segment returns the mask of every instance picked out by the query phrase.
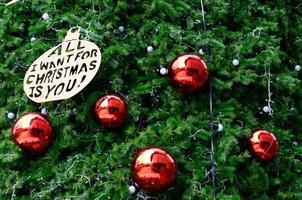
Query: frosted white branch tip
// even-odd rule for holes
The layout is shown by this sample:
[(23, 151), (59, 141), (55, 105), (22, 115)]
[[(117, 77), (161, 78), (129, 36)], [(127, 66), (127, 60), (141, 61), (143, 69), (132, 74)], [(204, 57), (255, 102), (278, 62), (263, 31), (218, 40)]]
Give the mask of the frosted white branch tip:
[(224, 126), (223, 125), (219, 123), (218, 126), (217, 130), (218, 132), (222, 132), (224, 130)]
[(35, 36), (34, 35), (31, 39), (31, 42), (33, 42), (37, 40)]
[(13, 0), (5, 4), (5, 6), (8, 6), (16, 3), (20, 1), (18, 0)]
[(199, 53), (201, 55), (205, 55), (205, 53), (202, 48), (201, 50), (200, 48)]

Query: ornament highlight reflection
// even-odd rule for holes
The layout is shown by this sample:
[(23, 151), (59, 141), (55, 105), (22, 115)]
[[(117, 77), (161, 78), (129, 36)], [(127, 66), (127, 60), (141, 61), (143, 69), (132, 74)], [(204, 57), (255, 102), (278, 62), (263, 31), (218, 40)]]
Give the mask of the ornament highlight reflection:
[(101, 97), (100, 97), (95, 104), (94, 109), (94, 113), (101, 127), (110, 129), (115, 128), (122, 125), (126, 119), (127, 117), (127, 107), (125, 102), (119, 97), (115, 95), (105, 95)]
[(206, 82), (208, 78), (208, 69), (203, 59), (202, 59), (198, 56), (190, 54), (185, 54), (177, 57), (172, 61), (169, 67), (168, 72), (169, 81), (172, 86), (179, 92), (183, 94), (190, 94), (198, 92)]
[(175, 180), (177, 171), (176, 162), (168, 152), (163, 149), (159, 147), (152, 147), (150, 148), (146, 148), (141, 150), (137, 153), (132, 166), (132, 177), (134, 181), (139, 187), (147, 192), (159, 192), (165, 190)]
[(264, 162), (271, 160), (272, 158), (276, 156), (278, 149), (279, 146), (278, 145), (277, 139), (274, 134), (270, 133), (269, 131), (263, 130), (259, 130), (253, 133), (252, 133), (249, 139), (249, 144), (250, 142), (251, 149), (257, 160)]
[(12, 136), (13, 140), (20, 148), (29, 153), (34, 154), (39, 154), (44, 152), (47, 148), (51, 142), (53, 138), (53, 131), (50, 122), (42, 115), (38, 113), (31, 112), (26, 114), (19, 117), (13, 126), (12, 131)]

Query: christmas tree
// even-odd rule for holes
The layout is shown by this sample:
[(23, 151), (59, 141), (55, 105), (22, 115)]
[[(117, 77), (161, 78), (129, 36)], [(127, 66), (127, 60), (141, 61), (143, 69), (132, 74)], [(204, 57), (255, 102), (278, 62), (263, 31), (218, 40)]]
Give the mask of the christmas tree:
[[(302, 199), (302, 137), (301, 133), (302, 109), (301, 69), (302, 37), (302, 5), (300, 0), (264, 0), (244, 1), (208, 0), (204, 1), (192, 0), (127, 0), (79, 0), (75, 1), (63, 0), (41, 1), (21, 0), (5, 7), (6, 0), (0, 4), (0, 143), (0, 199), (137, 199), (141, 195), (129, 194), (128, 188), (131, 184), (131, 164), (136, 152), (145, 147), (160, 146), (170, 152), (177, 162), (177, 178), (170, 188), (161, 193), (151, 194), (159, 199), (215, 199), (228, 200), (251, 199), (255, 200), (274, 199)], [(81, 38), (91, 41), (101, 48), (102, 62), (97, 74), (87, 87), (75, 96), (69, 99), (38, 104), (30, 100), (24, 93), (23, 82), (26, 71), (39, 56), (61, 42), (69, 29), (75, 26), (82, 27)], [(16, 118), (21, 115), (33, 111), (45, 113), (53, 126), (55, 138), (45, 154), (38, 156), (31, 156), (23, 152), (11, 141), (11, 129)], [(165, 72), (172, 60), (182, 53), (192, 53), (203, 57), (208, 67), (210, 80), (196, 95), (182, 95), (169, 85)], [(114, 93), (124, 98), (128, 108), (128, 120), (118, 129), (101, 129), (93, 114), (92, 110), (97, 98), (108, 93)], [(247, 146), (247, 138), (254, 130), (265, 129), (275, 134), (279, 144), (278, 156), (266, 163), (257, 161)], [(220, 131), (210, 131), (213, 123), (219, 127)], [(212, 96), (213, 114), (208, 108)], [(212, 84), (213, 95), (209, 92)]]

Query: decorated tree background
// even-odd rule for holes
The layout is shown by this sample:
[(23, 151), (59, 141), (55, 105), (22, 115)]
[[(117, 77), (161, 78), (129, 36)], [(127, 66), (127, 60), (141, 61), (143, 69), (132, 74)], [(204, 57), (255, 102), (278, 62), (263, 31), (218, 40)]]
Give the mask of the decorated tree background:
[[(301, 73), (296, 65), (301, 65), (302, 41), (302, 3), (298, 0), (262, 0), (244, 1), (204, 0), (207, 31), (203, 29), (201, 2), (197, 0), (138, 0), (134, 1), (118, 0), (81, 0), (71, 1), (67, 0), (35, 1), (25, 0), (9, 6), (0, 5), (0, 143), (0, 199), (134, 199), (138, 197), (128, 193), (132, 159), (139, 149), (150, 146), (160, 146), (168, 150), (177, 161), (178, 171), (176, 182), (167, 191), (154, 195), (161, 199), (212, 199), (212, 184), (208, 173), (211, 169), (210, 144), (209, 82), (197, 95), (181, 95), (170, 86), (166, 77), (158, 73), (161, 66), (167, 68), (174, 58), (183, 52), (199, 54), (201, 48), (205, 53), (204, 58), (207, 64), (213, 85), (214, 120), (224, 125), (224, 131), (216, 134), (214, 138), (216, 169), (216, 183), (215, 188), (217, 199), (262, 199), (302, 199), (302, 151), (301, 114), (302, 104)], [(102, 53), (101, 67), (93, 81), (81, 92), (71, 99), (40, 104), (32, 102), (23, 92), (23, 80), (26, 70), (40, 55), (62, 41), (67, 31), (74, 26), (83, 27), (81, 36), (99, 45)], [(40, 112), (42, 108), (48, 109), (48, 116), (54, 129), (55, 138), (45, 155), (33, 157), (22, 152), (11, 140), (11, 131), (14, 121), (7, 117), (10, 112), (19, 115), (34, 111)], [(92, 109), (97, 98), (107, 93), (115, 93), (125, 98), (128, 106), (128, 119), (121, 128), (113, 130), (102, 130), (94, 118)], [(259, 129), (268, 129), (278, 137), (279, 149), (278, 155), (268, 163), (257, 162), (248, 149), (246, 139), (251, 132)], [(267, 99), (271, 104), (272, 117), (261, 109), (268, 104)], [(232, 65), (235, 58), (239, 65)]]

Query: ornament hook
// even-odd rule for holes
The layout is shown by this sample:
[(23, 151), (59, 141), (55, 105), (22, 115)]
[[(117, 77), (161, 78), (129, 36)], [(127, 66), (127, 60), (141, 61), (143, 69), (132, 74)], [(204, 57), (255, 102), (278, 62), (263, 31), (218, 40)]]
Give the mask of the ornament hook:
[(67, 33), (63, 41), (64, 42), (70, 41), (73, 40), (78, 40), (80, 37), (80, 33), (81, 27), (77, 26), (70, 28)]

